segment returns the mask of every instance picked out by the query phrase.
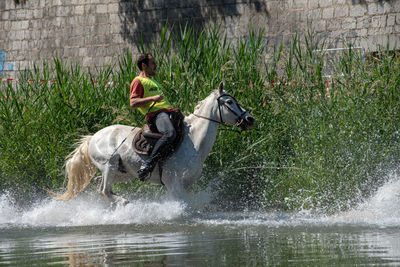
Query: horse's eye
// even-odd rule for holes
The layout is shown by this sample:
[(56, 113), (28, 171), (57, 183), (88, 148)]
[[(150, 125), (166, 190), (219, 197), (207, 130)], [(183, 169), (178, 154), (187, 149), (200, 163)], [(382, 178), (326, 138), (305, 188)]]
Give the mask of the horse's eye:
[(226, 103), (230, 105), (231, 104), (233, 104), (233, 101), (231, 99), (227, 99), (229, 100), (226, 100)]

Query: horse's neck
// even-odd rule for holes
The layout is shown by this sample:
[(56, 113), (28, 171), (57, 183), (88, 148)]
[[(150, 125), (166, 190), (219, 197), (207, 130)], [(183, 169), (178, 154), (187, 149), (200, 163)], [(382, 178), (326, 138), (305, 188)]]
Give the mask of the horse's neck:
[[(199, 154), (203, 163), (210, 152), (214, 144), (216, 137), (219, 124), (215, 122), (202, 118), (195, 116), (193, 114), (189, 116), (190, 123), (189, 137), (192, 141), (195, 149)], [(198, 109), (194, 113), (203, 117), (209, 118), (214, 120), (219, 121), (218, 108), (217, 103), (215, 98), (211, 97), (206, 99), (205, 103)]]

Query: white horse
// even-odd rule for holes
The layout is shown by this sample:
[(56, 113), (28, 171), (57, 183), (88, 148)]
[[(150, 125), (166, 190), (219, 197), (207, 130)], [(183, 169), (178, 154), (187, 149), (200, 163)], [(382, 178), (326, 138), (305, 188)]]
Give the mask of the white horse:
[[(213, 147), (219, 125), (233, 125), (238, 126), (245, 130), (251, 128), (254, 123), (254, 118), (245, 110), (241, 107), (233, 97), (225, 93), (223, 89), (224, 83), (220, 83), (219, 90), (214, 91), (195, 107), (195, 112), (184, 118), (185, 130), (183, 142), (175, 153), (163, 163), (162, 177), (158, 171), (154, 171), (147, 181), (158, 184), (164, 184), (173, 195), (180, 197), (196, 180), (200, 178), (204, 162)], [(129, 202), (125, 199), (112, 193), (112, 184), (119, 182), (126, 182), (137, 177), (137, 171), (147, 156), (136, 154), (132, 148), (132, 140), (139, 128), (122, 125), (113, 125), (102, 129), (92, 136), (83, 137), (79, 146), (67, 157), (66, 168), (66, 174), (68, 178), (67, 191), (61, 195), (57, 195), (58, 199), (66, 201), (74, 197), (87, 187), (98, 169), (101, 173), (101, 183), (99, 187), (100, 193), (112, 201), (122, 204)]]

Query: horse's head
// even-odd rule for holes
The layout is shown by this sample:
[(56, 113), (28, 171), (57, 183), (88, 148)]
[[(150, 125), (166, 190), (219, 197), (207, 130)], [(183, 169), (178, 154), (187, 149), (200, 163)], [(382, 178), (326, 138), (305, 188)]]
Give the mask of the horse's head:
[(219, 86), (219, 95), (217, 99), (218, 103), (219, 114), (221, 123), (225, 124), (234, 125), (239, 127), (243, 130), (247, 130), (253, 127), (255, 119), (239, 104), (235, 98), (228, 94), (224, 90), (224, 85), (222, 81)]

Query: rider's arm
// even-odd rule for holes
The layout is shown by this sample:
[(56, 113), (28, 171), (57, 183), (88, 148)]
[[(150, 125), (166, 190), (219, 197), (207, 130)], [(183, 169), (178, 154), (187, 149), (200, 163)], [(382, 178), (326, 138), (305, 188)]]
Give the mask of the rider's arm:
[(134, 79), (131, 84), (130, 89), (130, 107), (133, 108), (137, 108), (145, 105), (151, 102), (158, 102), (162, 100), (163, 99), (163, 95), (157, 95), (143, 98), (144, 93), (144, 89), (139, 79)]
[(130, 104), (131, 108), (137, 108), (145, 105), (149, 103), (150, 102), (158, 102), (162, 100), (163, 99), (163, 95), (154, 95), (156, 96), (152, 96), (144, 98), (131, 98), (130, 100)]

